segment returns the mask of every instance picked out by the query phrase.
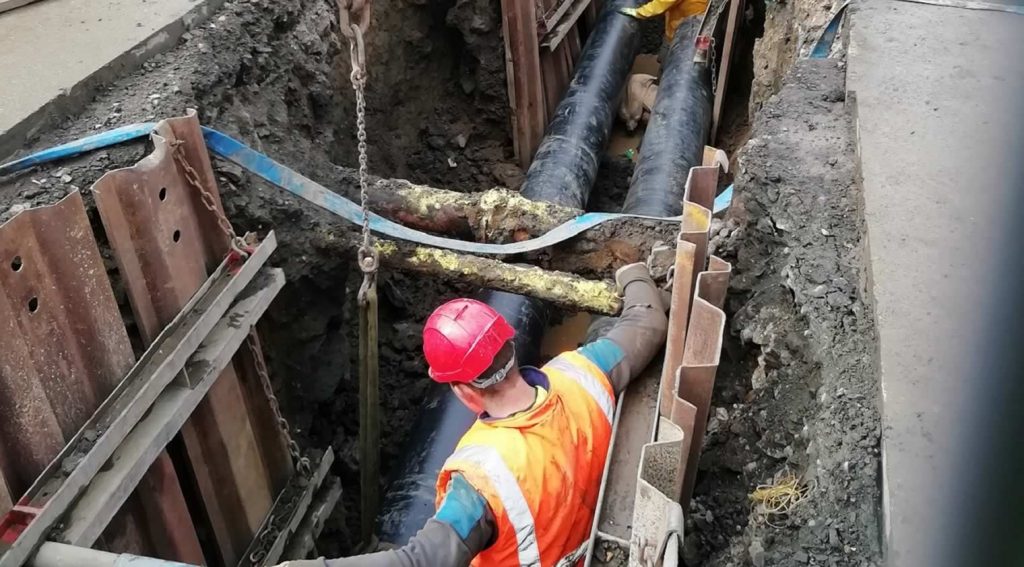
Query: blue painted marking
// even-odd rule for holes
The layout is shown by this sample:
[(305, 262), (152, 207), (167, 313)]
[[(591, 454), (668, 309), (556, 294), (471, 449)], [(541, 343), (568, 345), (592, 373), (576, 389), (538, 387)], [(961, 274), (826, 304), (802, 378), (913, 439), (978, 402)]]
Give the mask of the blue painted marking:
[(731, 204), (733, 196), (733, 186), (731, 183), (724, 191), (715, 198), (713, 208), (713, 214), (717, 214), (728, 209)]

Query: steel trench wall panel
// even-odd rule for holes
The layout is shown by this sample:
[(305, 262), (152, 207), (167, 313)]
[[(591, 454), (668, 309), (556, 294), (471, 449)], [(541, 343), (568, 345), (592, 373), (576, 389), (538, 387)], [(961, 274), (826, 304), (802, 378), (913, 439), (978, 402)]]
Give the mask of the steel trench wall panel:
[(695, 406), (694, 429), (690, 444), (680, 501), (686, 509), (694, 488), (716, 375), (720, 360), (726, 320), (726, 315), (722, 309), (732, 265), (712, 255), (709, 264), (709, 271), (702, 272), (698, 279), (683, 359), (679, 372), (679, 397)]
[[(0, 427), (0, 464), (10, 500), (15, 502), (126, 374), (135, 360), (80, 194), (74, 191), (55, 205), (25, 211), (0, 227), (0, 257), (4, 268), (0, 273)], [(166, 551), (152, 537), (166, 531), (166, 525), (145, 518), (143, 507), (154, 495), (140, 495), (127, 501), (124, 512), (115, 520), (120, 529), (108, 533), (104, 540), (111, 549), (147, 553), (152, 539), (158, 553)], [(184, 560), (202, 559), (194, 532), (192, 552), (179, 555)], [(180, 488), (169, 497), (165, 505), (185, 507)], [(0, 513), (6, 512), (11, 502), (0, 496)]]
[(0, 291), (0, 389), (0, 426), (8, 462), (14, 469), (4, 474), (14, 493), (23, 493), (62, 448), (66, 439), (72, 437), (135, 361), (80, 195), (76, 191), (55, 205), (25, 211), (0, 227)]
[[(253, 354), (247, 341), (239, 351), (234, 360), (238, 377), (241, 381), (246, 412), (254, 430), (265, 467), (264, 472), (271, 481), (271, 491), (274, 495), (284, 488), (293, 472), (293, 465), (287, 445), (263, 388), (254, 370)], [(178, 141), (183, 142), (182, 150), (188, 163), (194, 167), (202, 185), (209, 191), (218, 209), (223, 210), (212, 166), (198, 118), (194, 110), (189, 110), (186, 116), (167, 120), (166, 123)], [(221, 233), (212, 215), (204, 214), (199, 217), (207, 255), (206, 262), (207, 273), (215, 269), (223, 259), (228, 250), (228, 242), (220, 237)], [(205, 214), (205, 209), (195, 209)]]
[(670, 421), (660, 417), (658, 427), (658, 440), (643, 446), (640, 466), (636, 480), (636, 496), (630, 530), (628, 563), (630, 567), (641, 567), (654, 564), (661, 559), (658, 555), (667, 533), (674, 531), (679, 532), (679, 541), (682, 542), (683, 510), (676, 498), (674, 490), (682, 473), (679, 466), (685, 449), (683, 431)]
[[(203, 205), (196, 188), (190, 186), (172, 154), (177, 145), (205, 188), (212, 194), (215, 208), (221, 207), (197, 117), (191, 112), (187, 117), (160, 122), (153, 137), (155, 151), (133, 167), (108, 173), (94, 185), (97, 205), (145, 342), (149, 344), (174, 317), (206, 279), (208, 271), (217, 265), (227, 251), (227, 239), (217, 227), (216, 218)], [(234, 367), (228, 366), (181, 431), (189, 464), (213, 532), (221, 562), (235, 565), (270, 508), (274, 493), (263, 448), (257, 440), (249, 413), (250, 403)]]

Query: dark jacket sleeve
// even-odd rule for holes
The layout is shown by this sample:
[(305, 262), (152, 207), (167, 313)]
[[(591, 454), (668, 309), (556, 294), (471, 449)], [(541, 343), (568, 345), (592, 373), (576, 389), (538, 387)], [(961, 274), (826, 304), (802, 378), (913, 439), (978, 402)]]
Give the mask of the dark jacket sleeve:
[(496, 525), (493, 514), (483, 497), (459, 474), (452, 476), (445, 498), (437, 513), (405, 546), (395, 549), (346, 558), (286, 562), (278, 567), (467, 567), (477, 555), (491, 545), (496, 537)]

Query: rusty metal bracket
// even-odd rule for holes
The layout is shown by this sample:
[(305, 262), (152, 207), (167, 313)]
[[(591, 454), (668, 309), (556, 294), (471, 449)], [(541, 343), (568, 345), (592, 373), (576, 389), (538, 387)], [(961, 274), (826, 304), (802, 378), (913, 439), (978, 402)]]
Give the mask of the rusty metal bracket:
[(0, 567), (19, 567), (25, 562), (71, 505), (85, 490), (133, 429), (144, 418), (160, 395), (181, 371), (233, 302), (254, 277), (276, 247), (275, 236), (271, 232), (233, 276), (230, 272), (228, 262), (222, 263), (206, 281), (178, 315), (156, 338), (151, 346), (114, 391), (44, 471), (12, 511), (18, 521), (5, 524), (7, 538), (0, 542)]
[(13, 504), (115, 387), (134, 362), (134, 356), (92, 232), (81, 194), (76, 190), (54, 205), (27, 210), (0, 226), (0, 412), (0, 454), (0, 493), (0, 515), (7, 512), (4, 484), (9, 484)]
[(698, 465), (708, 418), (715, 379), (720, 360), (726, 319), (723, 307), (731, 270), (731, 264), (712, 255), (708, 270), (699, 275), (682, 363), (678, 372), (677, 384), (679, 397), (695, 407), (694, 425), (690, 439), (689, 453), (685, 458), (685, 473), (683, 479), (680, 502), (687, 507), (695, 485)]

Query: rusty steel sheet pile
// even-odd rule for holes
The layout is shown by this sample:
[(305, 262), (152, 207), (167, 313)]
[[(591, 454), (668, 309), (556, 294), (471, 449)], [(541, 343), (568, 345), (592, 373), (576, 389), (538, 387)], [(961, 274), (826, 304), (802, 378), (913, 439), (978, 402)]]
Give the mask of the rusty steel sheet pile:
[(705, 165), (691, 168), (686, 183), (683, 215), (672, 261), (672, 293), (670, 303), (668, 339), (662, 367), (649, 369), (624, 392), (616, 417), (614, 445), (599, 503), (586, 565), (654, 565), (665, 559), (679, 561), (675, 553), (683, 541), (683, 518), (695, 480), (724, 333), (725, 315), (723, 308), (732, 265), (708, 253), (711, 212), (721, 169), (713, 152), (705, 155)]
[[(77, 494), (88, 488), (89, 498), (52, 500), (53, 490), (38, 487), (40, 475), (62, 470), (75, 471), (106, 432), (87, 430), (118, 392), (123, 379), (139, 365), (80, 192), (75, 191), (54, 205), (25, 210), (0, 226), (0, 509), (0, 562), (19, 565), (44, 538), (66, 538), (65, 543), (88, 546), (100, 537), (109, 551), (155, 556), (191, 564), (237, 564), (270, 514), (276, 497), (296, 474), (292, 453), (272, 407), (268, 383), (257, 375), (257, 339), (243, 340), (238, 329), (251, 327), (284, 282), (284, 275), (272, 269), (248, 297), (239, 300), (236, 325), (215, 331), (217, 343), (196, 356), (217, 356), (223, 363), (184, 367), (174, 382), (181, 410), (167, 404), (149, 414), (150, 428), (130, 438), (148, 446), (122, 447), (106, 476), (125, 479), (121, 489), (106, 479), (93, 485), (70, 487)], [(222, 273), (231, 242), (200, 125), (193, 111), (186, 116), (161, 122), (152, 136), (154, 151), (133, 167), (107, 173), (92, 187), (97, 211), (118, 270), (110, 275), (126, 288), (132, 316), (145, 345), (163, 340), (164, 329), (180, 318), (208, 286), (211, 272)], [(67, 524), (45, 536), (56, 517), (53, 510), (67, 510)], [(172, 457), (162, 449), (179, 429), (183, 441)], [(199, 500), (186, 504), (184, 487)], [(72, 443), (78, 448), (70, 462), (66, 456)], [(225, 369), (211, 377), (204, 368)], [(32, 543), (21, 536), (34, 533)]]
[[(0, 227), (0, 255), (4, 267), (0, 274), (0, 374), (0, 426), (0, 515), (6, 514), (136, 361), (79, 192), (73, 192), (53, 205), (24, 211)], [(184, 498), (176, 484), (167, 483), (167, 493), (142, 492), (130, 499), (107, 539), (113, 549), (141, 552), (153, 548), (150, 535), (167, 529), (157, 518), (146, 520), (145, 510), (162, 506), (185, 508)]]
[[(188, 116), (163, 121), (153, 134), (154, 152), (133, 167), (107, 173), (94, 185), (95, 201), (144, 341), (149, 344), (191, 298), (211, 270), (229, 250), (229, 242), (216, 217), (222, 208), (198, 119), (192, 111)], [(235, 366), (228, 366), (181, 431), (189, 466), (205, 508), (222, 562), (237, 564), (291, 471), (288, 455), (256, 376), (235, 370), (244, 351), (240, 351)], [(206, 201), (188, 179), (190, 168), (209, 197)], [(271, 432), (269, 436), (257, 436), (257, 431)]]

